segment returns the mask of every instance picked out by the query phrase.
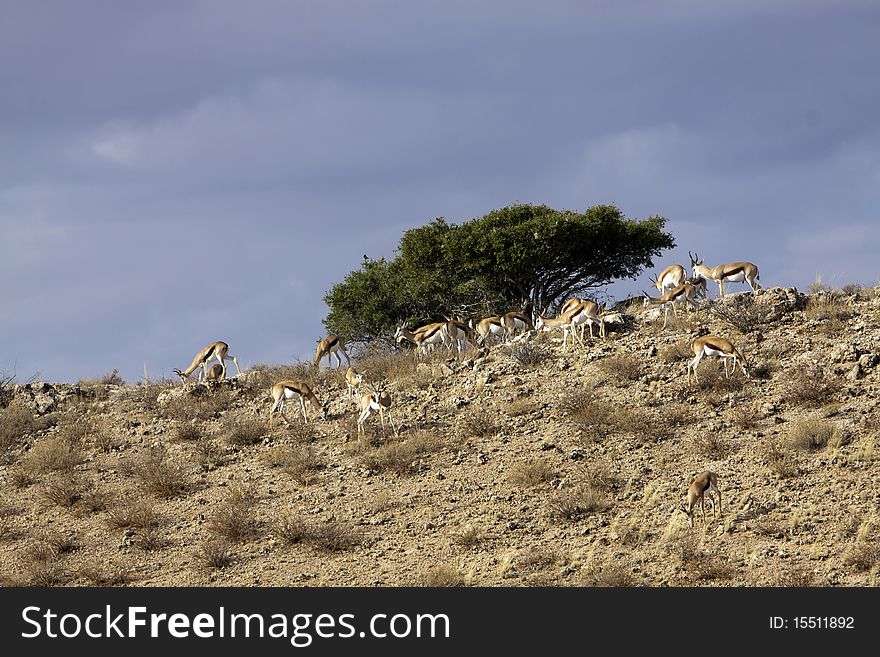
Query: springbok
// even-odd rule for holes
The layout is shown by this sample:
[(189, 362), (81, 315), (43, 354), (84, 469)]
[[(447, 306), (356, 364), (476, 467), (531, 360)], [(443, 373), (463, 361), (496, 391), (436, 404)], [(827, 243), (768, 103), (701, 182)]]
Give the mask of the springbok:
[(322, 405), (309, 386), (303, 380), (285, 380), (275, 383), (270, 390), (274, 401), (269, 414), (269, 426), (272, 426), (273, 415), (276, 410), (286, 420), (283, 412), (286, 399), (298, 399), (304, 421), (308, 424), (308, 417), (305, 404), (306, 399), (319, 410), (321, 419), (326, 421), (327, 404)]
[(320, 367), (320, 362), (325, 355), (328, 359), (328, 367), (332, 367), (332, 361), (331, 356), (335, 356), (337, 360), (337, 367), (341, 367), (342, 359), (339, 355), (341, 353), (345, 358), (348, 365), (350, 365), (350, 360), (345, 348), (344, 339), (336, 335), (330, 335), (319, 340), (316, 349), (314, 363), (316, 367)]
[(689, 527), (693, 527), (693, 511), (694, 507), (698, 501), (700, 502), (704, 524), (706, 519), (705, 508), (705, 497), (708, 496), (713, 510), (713, 517), (715, 516), (716, 505), (711, 493), (713, 493), (718, 497), (717, 508), (718, 515), (722, 515), (721, 504), (721, 496), (717, 481), (717, 475), (710, 471), (704, 471), (696, 477), (688, 487), (687, 496), (687, 506), (683, 505), (679, 508), (688, 518)]
[(217, 360), (221, 366), (223, 375), (225, 378), (226, 372), (225, 360), (230, 359), (234, 362), (239, 376), (241, 373), (236, 357), (228, 353), (229, 345), (222, 341), (217, 341), (208, 345), (197, 353), (189, 367), (182, 371), (179, 369), (172, 370), (184, 381), (198, 368), (201, 366), (202, 370), (199, 374), (200, 383), (207, 374), (208, 367), (207, 362), (213, 359)]
[(692, 372), (695, 380), (698, 381), (696, 369), (703, 356), (717, 356), (722, 359), (725, 375), (729, 378), (727, 363), (728, 359), (733, 359), (733, 367), (730, 373), (735, 372), (738, 361), (746, 378), (750, 378), (746, 368), (746, 359), (728, 339), (710, 334), (695, 338), (692, 343), (692, 350), (695, 356), (688, 364), (687, 369), (688, 383)]
[(720, 296), (724, 297), (724, 282), (746, 282), (751, 288), (754, 294), (760, 287), (756, 282), (759, 278), (758, 266), (749, 262), (740, 262), (721, 264), (711, 268), (704, 265), (698, 255), (689, 253), (694, 278), (701, 277), (717, 282), (720, 289)]

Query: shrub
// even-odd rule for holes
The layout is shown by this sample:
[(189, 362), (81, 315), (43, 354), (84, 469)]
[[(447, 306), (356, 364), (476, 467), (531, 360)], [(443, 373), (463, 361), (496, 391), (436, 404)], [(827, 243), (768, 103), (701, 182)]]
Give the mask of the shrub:
[(538, 459), (532, 461), (516, 463), (511, 468), (507, 478), (508, 482), (514, 486), (527, 487), (531, 487), (550, 480), (555, 476), (555, 470), (552, 465), (542, 459)]
[(278, 447), (271, 450), (263, 456), (263, 461), (271, 467), (279, 467), (299, 484), (305, 485), (310, 482), (312, 474), (323, 466), (318, 457), (317, 452), (313, 446), (308, 445), (301, 447)]
[(19, 402), (13, 402), (0, 414), (0, 450), (5, 450), (9, 448), (19, 446), (25, 437), (41, 429), (41, 423), (29, 408)]
[(438, 438), (428, 431), (419, 431), (400, 442), (395, 442), (362, 452), (360, 456), (361, 463), (368, 469), (374, 471), (383, 471), (388, 470), (401, 474), (410, 474), (418, 471), (420, 467), (420, 461), (423, 456), (440, 450), (442, 446)]
[(189, 423), (190, 420), (203, 421), (219, 417), (220, 413), (228, 409), (232, 405), (233, 397), (230, 391), (226, 388), (221, 388), (201, 386), (197, 386), (173, 397), (162, 408), (161, 413), (163, 417)]
[(254, 508), (257, 502), (256, 492), (249, 487), (235, 486), (228, 490), (226, 497), (213, 514), (208, 523), (208, 530), (217, 537), (233, 542), (243, 541), (256, 533), (257, 527), (257, 522), (253, 515)]
[(363, 543), (363, 537), (350, 524), (341, 522), (312, 523), (297, 515), (287, 514), (277, 519), (274, 525), (274, 534), (281, 540), (289, 544), (306, 543), (320, 550), (331, 552), (338, 552), (347, 550)]
[(607, 375), (620, 384), (624, 384), (639, 380), (642, 372), (642, 361), (634, 354), (623, 353), (606, 357), (598, 362), (597, 366), (600, 371)]
[(52, 436), (37, 442), (24, 458), (22, 464), (24, 469), (32, 473), (45, 473), (55, 471), (65, 472), (70, 471), (83, 459), (79, 447), (60, 436)]
[(478, 411), (474, 410), (464, 415), (464, 428), (469, 436), (484, 438), (492, 436), (496, 432), (497, 428), (494, 418), (494, 413), (484, 410)]
[(88, 486), (82, 479), (72, 473), (68, 473), (44, 485), (42, 492), (47, 501), (62, 507), (71, 507), (81, 499)]
[(730, 441), (715, 432), (705, 433), (694, 438), (693, 443), (694, 450), (699, 454), (708, 458), (717, 459), (722, 459), (732, 451), (733, 447)]
[(520, 365), (529, 366), (535, 366), (540, 364), (547, 360), (549, 356), (549, 352), (539, 344), (522, 341), (510, 345), (506, 350), (509, 356), (516, 360)]
[(239, 447), (251, 445), (261, 442), (266, 432), (264, 424), (256, 419), (232, 417), (227, 416), (223, 422), (223, 432), (227, 443), (234, 446)]
[(134, 460), (131, 466), (131, 471), (141, 482), (145, 491), (158, 497), (165, 498), (174, 497), (183, 493), (188, 485), (186, 474), (182, 467), (174, 460), (170, 458), (166, 448), (162, 445), (156, 445), (139, 454)]
[(549, 504), (549, 508), (552, 516), (571, 522), (579, 520), (592, 513), (608, 511), (612, 505), (605, 494), (594, 486), (588, 485), (580, 485), (574, 488), (566, 489), (556, 494)]
[(127, 497), (110, 506), (107, 522), (112, 528), (129, 528), (141, 530), (159, 525), (160, 518), (151, 503), (143, 499)]
[(770, 322), (773, 310), (770, 306), (756, 302), (751, 294), (726, 298), (726, 303), (715, 303), (710, 308), (710, 314), (728, 327), (737, 331), (742, 334), (746, 334), (758, 331)]
[(781, 440), (777, 439), (769, 439), (762, 445), (762, 458), (764, 462), (777, 477), (781, 479), (787, 479), (792, 478), (800, 474), (800, 469), (796, 457), (787, 450)]
[(194, 461), (202, 470), (209, 471), (218, 467), (224, 463), (226, 459), (226, 452), (215, 441), (203, 439), (195, 443), (194, 452)]
[(836, 447), (841, 445), (844, 437), (837, 425), (833, 422), (818, 418), (799, 419), (790, 430), (788, 436), (788, 442), (793, 448), (804, 451), (814, 451), (830, 445)]
[(794, 369), (789, 375), (788, 383), (786, 387), (787, 393), (785, 398), (787, 402), (812, 407), (817, 407), (827, 403), (834, 398), (843, 386), (841, 379), (823, 368), (812, 366), (807, 366)]
[(417, 584), (426, 587), (459, 587), (468, 585), (469, 578), (465, 572), (460, 568), (449, 564), (439, 564), (434, 566), (426, 567), (420, 571)]
[(230, 565), (234, 560), (229, 542), (221, 538), (215, 538), (205, 541), (194, 554), (195, 561), (201, 568), (206, 570), (215, 569), (221, 569)]

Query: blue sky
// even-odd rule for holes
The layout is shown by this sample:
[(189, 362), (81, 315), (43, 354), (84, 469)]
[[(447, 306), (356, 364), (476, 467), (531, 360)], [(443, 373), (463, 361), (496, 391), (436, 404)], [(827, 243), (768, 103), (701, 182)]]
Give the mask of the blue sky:
[[(880, 47), (880, 4), (869, 2), (333, 2), (0, 2), (0, 278), (0, 370), (62, 382), (98, 376), (115, 368), (129, 381), (169, 374), (212, 340), (226, 340), (242, 365), (289, 362), (310, 355), (322, 332), (323, 294), (368, 256), (392, 256), (401, 232), (440, 216), (457, 223), (519, 201), (575, 210), (612, 202), (631, 218), (664, 214), (679, 246), (655, 264), (687, 263), (687, 250), (698, 251), (709, 265), (746, 259), (759, 264), (762, 284), (806, 287), (819, 276), (832, 285), (880, 281)], [(648, 273), (609, 290), (621, 298), (648, 286)]]

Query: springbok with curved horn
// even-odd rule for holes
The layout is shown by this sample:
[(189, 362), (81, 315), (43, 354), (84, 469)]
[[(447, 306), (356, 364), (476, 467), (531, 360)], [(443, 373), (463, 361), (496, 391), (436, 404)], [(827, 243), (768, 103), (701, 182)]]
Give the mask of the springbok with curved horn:
[(668, 312), (671, 306), (677, 321), (680, 318), (676, 307), (678, 303), (683, 302), (695, 308), (698, 307), (695, 300), (697, 293), (696, 286), (686, 283), (666, 291), (658, 298), (654, 298), (650, 296), (643, 289), (644, 301), (644, 308), (653, 305), (662, 305), (664, 310), (664, 319), (663, 328), (667, 326)]
[(342, 353), (346, 360), (346, 362), (350, 367), (350, 360), (348, 355), (345, 350), (344, 339), (336, 335), (330, 335), (319, 340), (316, 349), (314, 363), (316, 367), (320, 367), (320, 362), (325, 355), (328, 359), (328, 367), (332, 367), (332, 361), (331, 356), (335, 356), (337, 360), (337, 368), (341, 366), (342, 360), (338, 354)]
[(717, 282), (720, 289), (720, 296), (724, 297), (724, 282), (746, 282), (751, 288), (754, 294), (760, 287), (757, 283), (759, 276), (758, 266), (749, 262), (740, 262), (721, 264), (711, 268), (704, 265), (698, 255), (689, 253), (694, 278), (701, 277)]
[(699, 501), (701, 507), (704, 524), (706, 519), (705, 508), (705, 497), (708, 496), (713, 510), (713, 517), (715, 516), (716, 510), (716, 505), (712, 495), (713, 492), (718, 498), (717, 507), (718, 514), (722, 514), (721, 505), (721, 495), (718, 487), (717, 476), (714, 472), (708, 471), (704, 471), (696, 477), (688, 487), (687, 496), (687, 506), (681, 505), (680, 510), (687, 515), (689, 527), (693, 527), (693, 510), (695, 505)]
[(686, 270), (682, 265), (674, 264), (667, 267), (657, 276), (651, 279), (654, 286), (662, 295), (666, 289), (676, 287), (686, 282)]
[(733, 367), (730, 373), (735, 372), (737, 363), (739, 363), (746, 378), (751, 378), (746, 369), (746, 359), (729, 340), (712, 334), (708, 334), (695, 338), (692, 343), (692, 350), (695, 356), (687, 365), (688, 383), (692, 372), (695, 380), (698, 381), (696, 369), (703, 356), (717, 356), (722, 359), (725, 375), (729, 378), (727, 363), (728, 359), (733, 359)]
[(270, 390), (274, 401), (269, 414), (269, 426), (272, 427), (273, 413), (277, 410), (286, 421), (283, 411), (287, 399), (298, 399), (304, 421), (308, 424), (308, 417), (305, 404), (306, 399), (321, 412), (319, 414), (322, 420), (326, 420), (327, 404), (322, 405), (309, 386), (303, 380), (285, 380), (275, 383)]
[(226, 376), (226, 369), (225, 360), (230, 359), (234, 362), (239, 376), (241, 373), (236, 357), (228, 353), (229, 345), (222, 341), (217, 341), (208, 345), (197, 353), (189, 367), (182, 371), (176, 368), (173, 370), (184, 382), (198, 367), (202, 368), (199, 374), (199, 383), (207, 376), (208, 367), (207, 364), (209, 360), (216, 359), (222, 367), (223, 378)]

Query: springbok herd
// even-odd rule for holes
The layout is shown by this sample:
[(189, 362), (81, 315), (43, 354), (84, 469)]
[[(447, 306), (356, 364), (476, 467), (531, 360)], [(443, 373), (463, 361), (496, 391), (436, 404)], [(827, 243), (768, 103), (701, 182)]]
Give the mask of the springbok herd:
[[(398, 327), (394, 338), (397, 343), (409, 341), (421, 355), (440, 344), (459, 353), (477, 343), (486, 345), (530, 338), (538, 331), (563, 331), (563, 350), (567, 350), (568, 336), (583, 345), (586, 324), (593, 338), (593, 324), (598, 326), (600, 337), (605, 338), (605, 319), (609, 315), (602, 306), (590, 300), (573, 298), (566, 301), (555, 319), (538, 315), (535, 321), (518, 311), (466, 322), (455, 320), (427, 324), (411, 331), (402, 326)], [(665, 329), (670, 307), (678, 318), (677, 306), (683, 303), (690, 307), (697, 307), (697, 298), (707, 299), (706, 285), (709, 280), (718, 283), (720, 296), (724, 296), (725, 282), (746, 282), (754, 293), (758, 288), (758, 267), (751, 262), (738, 262), (709, 267), (695, 253), (690, 255), (693, 276), (688, 277), (684, 266), (672, 264), (652, 280), (661, 296), (655, 298), (644, 292), (644, 307), (658, 305), (663, 308)], [(318, 368), (325, 356), (332, 368), (332, 357), (336, 358), (336, 366), (341, 367), (343, 356), (348, 366), (345, 376), (350, 400), (354, 399), (359, 413), (357, 420), (358, 437), (363, 436), (365, 420), (378, 413), (384, 428), (386, 412), (396, 435), (397, 431), (390, 414), (392, 402), (382, 383), (373, 384), (370, 391), (361, 392), (364, 372), (358, 372), (352, 367), (342, 336), (330, 335), (318, 341), (313, 364)], [(718, 356), (721, 360), (727, 377), (736, 370), (738, 362), (747, 379), (746, 359), (730, 340), (716, 335), (700, 335), (692, 341), (693, 359), (687, 363), (687, 378), (698, 380), (696, 370), (703, 356)], [(228, 344), (217, 340), (199, 351), (185, 370), (173, 370), (184, 381), (200, 367), (199, 380), (217, 381), (226, 377), (226, 360), (232, 359), (239, 376), (241, 372), (236, 357), (230, 354)], [(272, 404), (269, 413), (270, 427), (276, 410), (287, 421), (283, 413), (286, 400), (298, 400), (303, 419), (308, 422), (306, 400), (318, 410), (321, 419), (326, 419), (327, 403), (322, 404), (306, 382), (299, 380), (281, 380), (271, 387)], [(717, 497), (717, 513), (721, 514), (721, 497), (716, 473), (705, 471), (694, 478), (687, 491), (687, 504), (680, 507), (692, 528), (694, 507), (699, 501), (705, 521), (704, 497), (708, 496), (715, 516), (716, 506), (712, 493)], [(219, 361), (209, 367), (208, 361)], [(733, 368), (727, 368), (731, 358)]]

